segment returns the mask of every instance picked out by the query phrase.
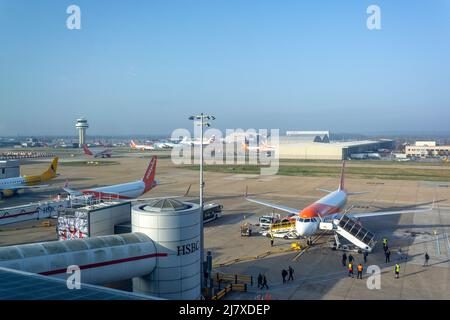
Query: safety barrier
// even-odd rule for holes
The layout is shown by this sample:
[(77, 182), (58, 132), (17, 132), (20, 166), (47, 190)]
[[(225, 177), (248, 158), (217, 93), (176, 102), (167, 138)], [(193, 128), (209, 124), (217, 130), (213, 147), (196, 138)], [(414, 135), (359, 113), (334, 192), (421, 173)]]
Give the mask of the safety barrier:
[(232, 291), (245, 292), (247, 291), (247, 284), (229, 284), (223, 289), (219, 291), (216, 295), (212, 296), (211, 300), (218, 300), (222, 298), (228, 293)]
[(223, 289), (219, 291), (216, 295), (212, 296), (211, 300), (218, 300), (222, 298), (229, 292), (232, 290), (232, 285), (230, 284)]
[(230, 274), (226, 274), (218, 272), (217, 272), (214, 278), (215, 281), (219, 283), (224, 282), (231, 282), (235, 284), (242, 283), (253, 285), (253, 277), (249, 275)]

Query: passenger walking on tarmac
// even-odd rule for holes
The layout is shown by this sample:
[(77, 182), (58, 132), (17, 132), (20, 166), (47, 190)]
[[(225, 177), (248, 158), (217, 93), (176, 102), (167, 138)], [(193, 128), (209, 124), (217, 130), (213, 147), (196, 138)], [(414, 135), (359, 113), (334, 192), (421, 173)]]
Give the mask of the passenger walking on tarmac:
[(385, 258), (386, 256), (385, 262), (388, 263), (390, 262), (390, 255), (391, 253), (389, 249), (388, 248), (385, 252)]
[(288, 274), (288, 273), (284, 268), (282, 271), (282, 275), (283, 283), (286, 283), (286, 277)]
[(424, 267), (429, 265), (429, 261), (430, 257), (426, 251), (425, 256), (425, 258)]
[(364, 263), (367, 263), (368, 252), (366, 251), (363, 252)]
[(258, 283), (258, 290), (261, 286), (262, 288), (262, 285), (263, 277), (261, 273), (260, 272), (257, 279)]
[(272, 231), (270, 234), (270, 239), (271, 247), (273, 247), (274, 243), (274, 237)]
[(348, 260), (351, 264), (354, 260), (354, 257), (350, 254), (349, 253)]
[(288, 269), (289, 275), (288, 281), (292, 281), (294, 280), (293, 276), (294, 272), (294, 270), (290, 265)]
[(357, 279), (362, 279), (363, 266), (360, 262), (357, 267), (358, 274), (357, 275)]
[(267, 284), (267, 280), (266, 275), (263, 275), (262, 284), (261, 289), (264, 289), (264, 286), (266, 289), (270, 289), (269, 288)]
[(399, 278), (400, 266), (398, 263), (396, 263), (394, 268), (395, 274), (395, 278), (397, 279)]
[(347, 256), (345, 252), (342, 256), (342, 262), (344, 267), (348, 266), (347, 265)]
[(348, 276), (354, 278), (353, 267), (353, 263), (350, 262), (348, 265)]

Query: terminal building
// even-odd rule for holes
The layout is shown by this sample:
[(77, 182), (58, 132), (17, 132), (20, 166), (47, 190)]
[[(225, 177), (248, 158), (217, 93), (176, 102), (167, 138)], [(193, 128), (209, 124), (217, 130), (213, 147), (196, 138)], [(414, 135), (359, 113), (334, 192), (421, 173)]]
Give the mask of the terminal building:
[(351, 158), (351, 154), (359, 154), (363, 153), (376, 152), (381, 149), (393, 150), (395, 146), (395, 141), (388, 139), (352, 141), (330, 141), (330, 135), (329, 131), (287, 131), (286, 136), (280, 137), (279, 154), (280, 159), (324, 160), (343, 160)]
[(429, 157), (444, 156), (448, 156), (450, 152), (450, 146), (441, 146), (437, 145), (435, 141), (416, 141), (415, 145), (409, 145), (405, 146), (405, 151), (406, 157), (418, 157), (422, 158)]

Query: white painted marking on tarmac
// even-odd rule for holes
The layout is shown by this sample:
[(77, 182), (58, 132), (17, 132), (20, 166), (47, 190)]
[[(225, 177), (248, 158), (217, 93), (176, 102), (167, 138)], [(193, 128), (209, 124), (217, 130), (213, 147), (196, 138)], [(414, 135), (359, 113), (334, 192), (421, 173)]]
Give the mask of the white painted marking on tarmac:
[(448, 233), (444, 233), (445, 239), (446, 237), (447, 245), (447, 250), (450, 255), (450, 241), (448, 235)]
[(436, 238), (436, 255), (439, 256), (441, 255), (440, 248), (439, 235), (437, 235)]

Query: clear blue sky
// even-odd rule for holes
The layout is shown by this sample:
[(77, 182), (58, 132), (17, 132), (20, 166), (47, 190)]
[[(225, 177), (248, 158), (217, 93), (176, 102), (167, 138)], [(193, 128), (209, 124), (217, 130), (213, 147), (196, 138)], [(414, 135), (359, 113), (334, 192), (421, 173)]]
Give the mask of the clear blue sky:
[[(169, 133), (177, 127), (191, 128), (186, 116), (203, 111), (217, 115), (217, 128), (271, 128), (308, 130), (323, 129), (339, 132), (434, 131), (449, 131), (450, 109), (450, 1), (442, 0), (349, 1), (221, 0), (102, 1), (98, 0), (45, 1), (0, 0), (0, 135), (75, 134), (74, 122), (77, 117), (86, 116), (91, 126), (87, 134), (150, 134)], [(366, 27), (366, 9), (371, 3), (381, 6), (382, 31), (369, 31)], [(82, 13), (82, 30), (66, 30), (66, 7), (71, 4), (80, 5)]]

